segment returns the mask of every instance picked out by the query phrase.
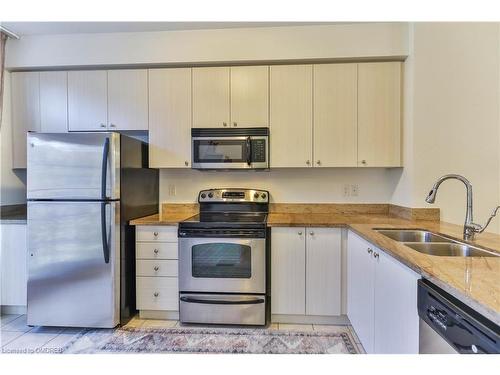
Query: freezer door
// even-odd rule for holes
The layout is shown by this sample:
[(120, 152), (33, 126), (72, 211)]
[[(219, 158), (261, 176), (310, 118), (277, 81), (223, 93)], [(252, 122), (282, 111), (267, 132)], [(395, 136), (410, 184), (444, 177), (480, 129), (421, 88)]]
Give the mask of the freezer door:
[(29, 201), (28, 206), (28, 291), (27, 316), (29, 325), (77, 327), (92, 327), (107, 328), (116, 326), (119, 322), (120, 236), (119, 213), (120, 207), (118, 202), (39, 202)]
[(27, 141), (27, 199), (103, 199), (103, 196), (110, 199), (120, 199), (120, 175), (119, 171), (120, 163), (120, 135), (116, 133), (73, 133), (55, 134), (29, 133)]

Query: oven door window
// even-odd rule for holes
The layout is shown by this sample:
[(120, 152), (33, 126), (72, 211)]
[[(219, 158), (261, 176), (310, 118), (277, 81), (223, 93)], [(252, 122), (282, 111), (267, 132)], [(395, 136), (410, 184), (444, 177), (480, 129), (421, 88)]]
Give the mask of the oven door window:
[(193, 140), (194, 154), (194, 163), (238, 163), (246, 162), (247, 149), (246, 140), (225, 140)]
[(251, 278), (251, 247), (247, 245), (243, 245), (235, 243), (207, 243), (192, 246), (192, 276), (196, 278), (242, 278), (247, 279)]

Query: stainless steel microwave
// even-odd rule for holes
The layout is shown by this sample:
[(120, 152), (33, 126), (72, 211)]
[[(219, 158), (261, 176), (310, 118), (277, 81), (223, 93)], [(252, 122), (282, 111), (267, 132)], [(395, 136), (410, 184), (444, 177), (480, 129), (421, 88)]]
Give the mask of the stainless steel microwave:
[(191, 132), (192, 136), (192, 169), (269, 169), (269, 128), (241, 128), (237, 129), (233, 128), (228, 129), (216, 128), (193, 128)]

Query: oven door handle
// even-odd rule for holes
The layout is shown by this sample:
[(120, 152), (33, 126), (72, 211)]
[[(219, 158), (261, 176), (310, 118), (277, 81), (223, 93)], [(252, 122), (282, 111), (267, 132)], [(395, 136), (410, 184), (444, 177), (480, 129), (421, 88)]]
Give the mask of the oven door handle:
[(196, 298), (183, 296), (179, 298), (183, 302), (189, 303), (208, 304), (231, 305), (238, 305), (257, 304), (261, 304), (265, 302), (265, 299), (261, 298), (250, 299), (240, 300), (218, 300), (208, 299)]

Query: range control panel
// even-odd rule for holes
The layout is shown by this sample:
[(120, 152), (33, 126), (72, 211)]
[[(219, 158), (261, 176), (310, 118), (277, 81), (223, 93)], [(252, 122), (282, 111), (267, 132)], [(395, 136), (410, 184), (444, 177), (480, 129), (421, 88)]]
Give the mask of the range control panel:
[(242, 202), (265, 203), (269, 203), (269, 193), (263, 190), (249, 189), (242, 189), (229, 188), (225, 189), (214, 189), (204, 190), (200, 191), (198, 199), (199, 203), (222, 202)]

